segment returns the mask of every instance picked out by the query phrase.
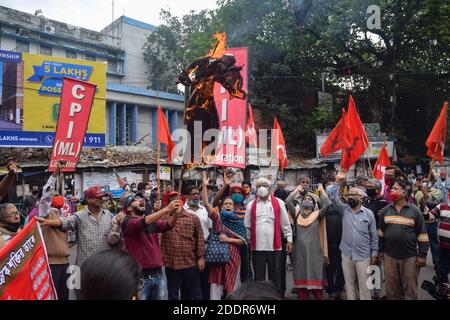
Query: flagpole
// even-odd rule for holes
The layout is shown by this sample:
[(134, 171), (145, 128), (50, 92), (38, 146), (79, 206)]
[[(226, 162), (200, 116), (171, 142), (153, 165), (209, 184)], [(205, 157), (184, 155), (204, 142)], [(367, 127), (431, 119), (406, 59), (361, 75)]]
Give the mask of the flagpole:
[[(428, 181), (430, 181), (431, 175), (434, 168), (436, 155), (437, 150), (439, 145), (438, 144), (437, 142), (435, 148), (433, 155), (433, 157), (431, 163), (428, 177)], [(440, 139), (437, 140), (440, 141)]]
[[(369, 165), (370, 173), (372, 174), (370, 174), (373, 179), (373, 170), (371, 165), (370, 158), (368, 155), (367, 158)], [(366, 156), (366, 152), (368, 147), (366, 144), (365, 140), (362, 136), (363, 139), (362, 139), (365, 150), (366, 149), (364, 153), (365, 157)]]
[(157, 145), (157, 187), (158, 201), (160, 197), (160, 143), (158, 140)]

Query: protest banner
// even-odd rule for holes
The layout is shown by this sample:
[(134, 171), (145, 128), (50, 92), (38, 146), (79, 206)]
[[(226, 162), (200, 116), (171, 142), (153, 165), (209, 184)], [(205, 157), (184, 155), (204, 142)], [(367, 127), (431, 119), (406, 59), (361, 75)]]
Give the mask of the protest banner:
[(57, 300), (57, 295), (54, 286), (48, 261), (47, 254), (40, 226), (34, 217), (21, 231), (0, 250), (0, 300)]
[(96, 85), (89, 83), (69, 78), (64, 78), (61, 99), (61, 107), (59, 112), (58, 121), (52, 152), (49, 170), (51, 172), (55, 171), (58, 159), (67, 161), (65, 167), (60, 171), (65, 172), (74, 172), (81, 152), (92, 106)]
[[(219, 166), (234, 167), (243, 169), (246, 165), (245, 159), (246, 155), (245, 142), (247, 99), (230, 98), (229, 94), (220, 84), (216, 83), (214, 87), (214, 97), (218, 115), (219, 116), (220, 134), (216, 153), (211, 165)], [(225, 54), (229, 53), (235, 56), (237, 66), (242, 66), (241, 75), (243, 79), (243, 90), (247, 90), (247, 48), (230, 48), (225, 50)]]

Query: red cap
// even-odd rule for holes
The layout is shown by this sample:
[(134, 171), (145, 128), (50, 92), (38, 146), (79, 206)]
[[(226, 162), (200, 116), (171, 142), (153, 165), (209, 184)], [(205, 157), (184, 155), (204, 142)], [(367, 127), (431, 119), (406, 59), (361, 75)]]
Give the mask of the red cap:
[(96, 187), (91, 187), (84, 191), (84, 196), (86, 199), (91, 198), (97, 198), (107, 195), (103, 192), (102, 192), (100, 188)]
[(51, 207), (58, 209), (62, 208), (64, 205), (64, 197), (62, 196), (53, 196), (51, 204)]
[(442, 177), (447, 177), (447, 173), (444, 171), (445, 172), (441, 172), (440, 175)]

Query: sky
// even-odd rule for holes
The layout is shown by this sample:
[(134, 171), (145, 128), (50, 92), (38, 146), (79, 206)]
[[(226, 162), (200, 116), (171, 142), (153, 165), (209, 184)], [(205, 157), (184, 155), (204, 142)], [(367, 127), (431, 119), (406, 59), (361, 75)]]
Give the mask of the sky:
[(154, 25), (158, 25), (162, 22), (159, 17), (159, 13), (161, 9), (169, 9), (176, 16), (180, 16), (188, 13), (192, 10), (198, 11), (204, 9), (212, 9), (216, 8), (216, 0), (113, 0), (38, 0), (0, 0), (0, 5), (32, 14), (38, 9), (42, 10), (42, 14), (47, 18), (97, 31), (101, 31), (105, 27), (112, 22), (112, 4), (114, 1), (114, 20), (122, 15)]

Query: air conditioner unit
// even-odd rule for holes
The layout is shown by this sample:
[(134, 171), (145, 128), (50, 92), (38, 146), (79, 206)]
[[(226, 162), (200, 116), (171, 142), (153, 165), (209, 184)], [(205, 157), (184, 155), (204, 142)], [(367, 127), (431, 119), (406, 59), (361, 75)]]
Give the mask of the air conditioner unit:
[(51, 25), (45, 25), (44, 28), (44, 32), (54, 34), (55, 32), (55, 26)]

